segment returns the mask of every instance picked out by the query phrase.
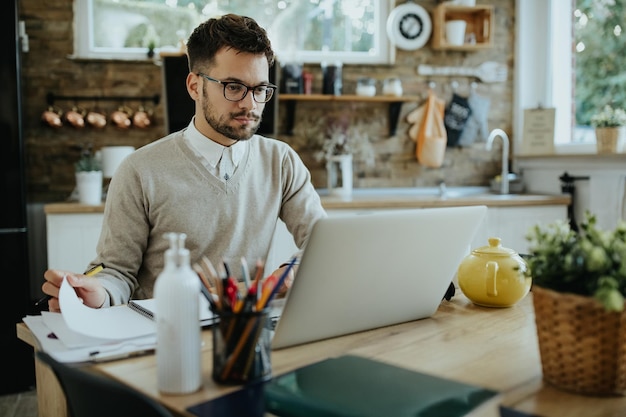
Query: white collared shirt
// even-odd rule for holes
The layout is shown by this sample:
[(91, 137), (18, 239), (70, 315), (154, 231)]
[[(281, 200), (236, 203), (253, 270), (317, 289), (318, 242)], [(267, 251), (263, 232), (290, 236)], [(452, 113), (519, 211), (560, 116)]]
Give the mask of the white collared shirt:
[(195, 128), (193, 118), (184, 133), (184, 137), (187, 141), (194, 152), (202, 161), (203, 164), (213, 175), (225, 181), (224, 174), (228, 174), (228, 177), (232, 177), (233, 172), (227, 173), (220, 172), (220, 161), (223, 157), (229, 157), (233, 167), (236, 169), (241, 161), (246, 150), (247, 141), (238, 141), (229, 147), (226, 147), (206, 137)]

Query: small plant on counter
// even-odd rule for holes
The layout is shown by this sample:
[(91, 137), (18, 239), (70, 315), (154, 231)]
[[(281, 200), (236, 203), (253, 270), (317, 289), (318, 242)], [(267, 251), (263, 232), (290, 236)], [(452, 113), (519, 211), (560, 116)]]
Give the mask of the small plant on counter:
[(343, 119), (335, 120), (331, 119), (325, 134), (322, 138), (321, 147), (314, 155), (315, 159), (319, 161), (329, 160), (330, 157), (340, 155), (352, 155), (355, 161), (363, 162), (367, 166), (374, 166), (376, 155), (368, 134), (359, 123), (351, 123), (351, 120)]
[(602, 230), (596, 226), (596, 216), (586, 211), (584, 220), (580, 225), (580, 233), (576, 233), (565, 220), (559, 220), (554, 223), (543, 226), (536, 225), (530, 229), (526, 236), (530, 248), (527, 274), (531, 275), (534, 284), (554, 291), (572, 293), (585, 296), (593, 296), (609, 311), (623, 311), (626, 292), (626, 222), (621, 220), (615, 229), (611, 231)]
[(101, 171), (102, 167), (100, 159), (96, 157), (92, 150), (92, 148), (90, 145), (83, 148), (81, 155), (79, 159), (75, 164), (75, 168), (76, 172), (82, 172)]
[(620, 108), (614, 108), (609, 105), (605, 105), (605, 107), (599, 112), (593, 115), (590, 120), (592, 126), (601, 128), (606, 127), (618, 127), (626, 125), (626, 111)]

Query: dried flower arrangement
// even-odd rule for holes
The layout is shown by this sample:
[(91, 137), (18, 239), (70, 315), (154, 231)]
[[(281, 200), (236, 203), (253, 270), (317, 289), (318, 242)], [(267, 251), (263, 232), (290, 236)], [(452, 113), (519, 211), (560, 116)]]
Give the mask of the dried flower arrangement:
[(620, 108), (614, 108), (610, 105), (606, 105), (601, 111), (597, 113), (592, 116), (590, 121), (592, 126), (597, 127), (618, 127), (626, 125), (626, 111)]

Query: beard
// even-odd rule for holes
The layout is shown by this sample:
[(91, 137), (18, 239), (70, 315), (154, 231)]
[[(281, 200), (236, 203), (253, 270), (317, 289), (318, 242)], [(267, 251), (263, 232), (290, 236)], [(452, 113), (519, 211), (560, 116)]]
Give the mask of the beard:
[[(230, 113), (217, 116), (217, 112), (210, 102), (207, 97), (206, 91), (203, 91), (204, 99), (204, 103), (202, 109), (205, 120), (215, 131), (233, 140), (237, 141), (250, 139), (256, 132), (259, 128), (262, 116), (253, 112), (243, 111), (236, 113)], [(253, 120), (253, 122), (245, 126), (234, 127), (230, 124), (236, 117), (244, 116)]]

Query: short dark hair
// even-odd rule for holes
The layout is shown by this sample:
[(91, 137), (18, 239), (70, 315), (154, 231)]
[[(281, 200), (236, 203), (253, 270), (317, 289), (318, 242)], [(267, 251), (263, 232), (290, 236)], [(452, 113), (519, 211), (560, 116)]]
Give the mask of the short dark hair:
[(265, 30), (253, 18), (232, 14), (227, 14), (217, 18), (211, 18), (199, 25), (192, 33), (187, 42), (187, 52), (190, 72), (197, 72), (203, 69), (199, 67), (212, 65), (217, 52), (224, 47), (233, 49), (242, 52), (266, 55), (270, 68), (274, 61), (274, 53), (269, 39)]

